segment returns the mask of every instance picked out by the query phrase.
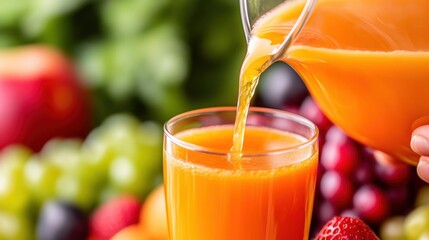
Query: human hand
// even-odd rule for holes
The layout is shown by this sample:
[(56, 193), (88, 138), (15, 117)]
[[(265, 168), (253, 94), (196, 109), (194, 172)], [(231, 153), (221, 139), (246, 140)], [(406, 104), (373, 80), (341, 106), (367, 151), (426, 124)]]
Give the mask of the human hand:
[(429, 125), (424, 125), (414, 130), (412, 134), (411, 145), (412, 150), (414, 151), (421, 156), (418, 163), (417, 168), (417, 172), (420, 178), (429, 183)]

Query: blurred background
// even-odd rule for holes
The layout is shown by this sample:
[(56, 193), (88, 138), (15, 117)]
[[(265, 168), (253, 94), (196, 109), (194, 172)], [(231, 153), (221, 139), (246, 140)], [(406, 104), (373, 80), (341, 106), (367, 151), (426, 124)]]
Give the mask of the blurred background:
[[(178, 113), (197, 108), (236, 104), (238, 89), (238, 76), (246, 45), (240, 19), (239, 0), (0, 0), (0, 240), (76, 240), (85, 239), (98, 240), (167, 239), (164, 198), (162, 188), (162, 126), (165, 121)], [(327, 119), (312, 99), (298, 75), (288, 65), (276, 63), (263, 75), (253, 105), (289, 110), (299, 113), (316, 123), (321, 131), (321, 151), (312, 229), (313, 236), (325, 222), (336, 215), (356, 216), (364, 220), (383, 239), (418, 239), (429, 234), (429, 188), (417, 176), (413, 167), (403, 164), (393, 166), (375, 162), (372, 150), (352, 140)]]
[(4, 48), (32, 43), (41, 43), (56, 47), (67, 55), (82, 76), (81, 81), (91, 93), (93, 108), (96, 118), (96, 123), (115, 112), (127, 110), (145, 118), (163, 121), (177, 113), (189, 109), (206, 106), (235, 104), (238, 83), (237, 79), (240, 63), (244, 55), (245, 43), (239, 13), (239, 2), (232, 0), (211, 0), (207, 1), (191, 0), (163, 0), (157, 1), (143, 0), (105, 1), (85, 0), (60, 1), (56, 0), (21, 0), (17, 1), (1, 0), (0, 5), (0, 46)]
[[(126, 226), (146, 221), (144, 234), (133, 234), (139, 239), (165, 239), (163, 205), (158, 197), (146, 211), (148, 216), (141, 215), (143, 202), (162, 184), (162, 124), (176, 114), (196, 108), (224, 105), (235, 105), (238, 91), (238, 74), (246, 45), (239, 15), (239, 2), (234, 0), (40, 0), (0, 0), (0, 133), (0, 233), (0, 240), (53, 239), (108, 239)], [(106, 210), (95, 211), (113, 200)]]

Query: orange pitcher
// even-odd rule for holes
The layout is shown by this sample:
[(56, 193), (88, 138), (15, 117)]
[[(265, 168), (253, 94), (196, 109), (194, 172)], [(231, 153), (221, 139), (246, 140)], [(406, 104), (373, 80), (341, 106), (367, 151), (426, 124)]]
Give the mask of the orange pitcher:
[(267, 0), (242, 0), (241, 7), (244, 27), (248, 41), (248, 51), (242, 69), (242, 75), (254, 71), (262, 71), (274, 62), (283, 61), (289, 64), (299, 73), (312, 95), (326, 115), (349, 135), (362, 143), (397, 157), (409, 163), (416, 164), (419, 157), (410, 149), (411, 132), (420, 125), (429, 124), (429, 23), (429, 0), (302, 0), (285, 1)]

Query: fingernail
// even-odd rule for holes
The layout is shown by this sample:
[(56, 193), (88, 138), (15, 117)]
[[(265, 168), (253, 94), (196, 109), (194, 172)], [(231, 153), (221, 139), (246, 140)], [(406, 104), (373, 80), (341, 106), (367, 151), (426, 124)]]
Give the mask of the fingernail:
[(420, 160), (417, 167), (417, 173), (420, 178), (429, 183), (429, 162), (428, 162), (424, 160)]
[(421, 155), (429, 155), (429, 143), (426, 138), (423, 137), (419, 135), (414, 135), (411, 140), (411, 146), (412, 150)]

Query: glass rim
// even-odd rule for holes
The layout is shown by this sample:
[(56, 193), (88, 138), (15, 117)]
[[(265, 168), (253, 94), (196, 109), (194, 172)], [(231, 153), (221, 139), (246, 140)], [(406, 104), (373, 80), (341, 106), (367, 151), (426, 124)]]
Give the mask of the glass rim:
[[(318, 140), (319, 130), (317, 126), (310, 120), (298, 114), (282, 110), (262, 107), (249, 107), (249, 113), (258, 113), (271, 114), (273, 118), (286, 119), (307, 127), (312, 131), (311, 137), (306, 139), (301, 143), (288, 147), (278, 148), (280, 149), (269, 150), (259, 153), (242, 154), (241, 157), (246, 158), (251, 158), (267, 156), (280, 155), (300, 150), (314, 144)], [(203, 108), (189, 111), (176, 115), (164, 124), (164, 135), (175, 144), (184, 148), (190, 150), (207, 154), (214, 155), (226, 156), (231, 153), (228, 151), (217, 151), (209, 148), (186, 142), (176, 137), (169, 129), (169, 127), (182, 120), (193, 117), (224, 112), (236, 112), (236, 107), (229, 106), (215, 107)]]

